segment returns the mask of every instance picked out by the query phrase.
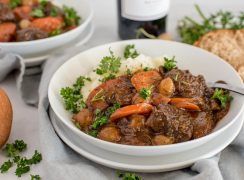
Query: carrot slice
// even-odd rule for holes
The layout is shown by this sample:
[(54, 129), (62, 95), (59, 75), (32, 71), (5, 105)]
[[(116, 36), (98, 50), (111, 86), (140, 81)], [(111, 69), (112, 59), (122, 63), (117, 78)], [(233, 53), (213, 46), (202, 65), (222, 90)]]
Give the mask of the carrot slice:
[(21, 20), (22, 19), (31, 19), (30, 13), (32, 10), (30, 6), (19, 6), (21, 7), (16, 7), (13, 12), (14, 12), (15, 16), (19, 19)]
[(49, 33), (57, 29), (60, 29), (63, 25), (63, 19), (59, 17), (45, 17), (43, 18), (39, 18), (32, 21), (31, 26), (31, 27), (38, 28), (48, 33)]
[(131, 105), (123, 107), (118, 109), (110, 116), (110, 120), (113, 121), (115, 121), (117, 119), (128, 116), (134, 114), (145, 114), (151, 112), (153, 110), (153, 106), (147, 103), (138, 103), (140, 104)]
[(150, 88), (153, 84), (154, 86), (156, 82), (161, 80), (162, 78), (159, 73), (160, 72), (154, 71), (156, 70), (153, 70), (149, 71), (141, 71), (137, 73), (132, 76), (131, 81), (133, 85), (136, 89), (138, 91), (139, 91), (143, 88)]
[(12, 36), (14, 36), (16, 29), (16, 25), (13, 23), (8, 22), (0, 24), (0, 42), (9, 42), (11, 40)]
[(178, 108), (182, 108), (194, 111), (201, 111), (201, 110), (198, 105), (195, 104), (190, 102), (184, 101), (176, 103), (173, 105), (176, 106)]
[(194, 99), (192, 98), (171, 98), (170, 103), (173, 104), (179, 103), (182, 102), (188, 102), (193, 103), (194, 101)]

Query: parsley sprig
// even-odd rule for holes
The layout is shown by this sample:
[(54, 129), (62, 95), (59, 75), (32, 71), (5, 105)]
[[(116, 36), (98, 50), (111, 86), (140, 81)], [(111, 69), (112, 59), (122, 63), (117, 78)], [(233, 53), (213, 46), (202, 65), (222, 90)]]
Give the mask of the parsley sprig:
[(85, 84), (86, 81), (91, 81), (91, 79), (83, 76), (80, 76), (73, 85), (72, 87), (68, 87), (64, 88), (61, 89), (60, 93), (64, 100), (66, 110), (68, 110), (74, 113), (78, 113), (81, 109), (86, 107), (86, 105), (83, 99), (83, 95), (80, 93), (81, 89)]
[(171, 58), (168, 58), (164, 57), (164, 65), (163, 66), (164, 70), (169, 71), (177, 67), (176, 65), (177, 61), (175, 61), (175, 57)]
[(135, 48), (135, 45), (134, 44), (130, 44), (126, 46), (124, 50), (124, 56), (127, 60), (127, 58), (132, 58), (132, 59), (136, 58), (139, 54)]
[(139, 93), (140, 97), (141, 97), (146, 100), (147, 99), (151, 97), (152, 93), (153, 86), (149, 87), (151, 88), (142, 88)]
[(21, 3), (21, 0), (10, 0), (10, 6), (12, 9), (16, 8), (16, 7), (21, 5), (22, 1)]
[(221, 89), (216, 88), (218, 89), (215, 89), (215, 91), (212, 97), (212, 99), (215, 99), (220, 102), (221, 107), (224, 108), (225, 108), (228, 102), (230, 102), (233, 98), (234, 97), (230, 96), (228, 91), (225, 91)]
[(49, 35), (50, 36), (52, 37), (55, 36), (59, 35), (63, 33), (62, 29), (58, 29), (60, 28), (56, 29), (50, 32)]
[(64, 17), (64, 21), (66, 26), (75, 26), (79, 24), (81, 18), (80, 17), (74, 9), (70, 7), (64, 6), (63, 5)]
[(90, 134), (92, 136), (96, 137), (98, 132), (97, 130), (102, 126), (106, 124), (107, 124), (107, 123), (109, 119), (109, 118), (113, 112), (115, 112), (119, 107), (120, 109), (120, 104), (116, 102), (113, 106), (107, 108), (106, 111), (101, 111), (100, 109), (96, 109), (95, 114), (96, 116), (91, 127), (92, 127), (92, 130), (87, 133)]
[(31, 180), (41, 180), (41, 177), (38, 175), (29, 175), (31, 176)]
[(183, 42), (190, 44), (192, 44), (196, 41), (203, 35), (208, 32), (219, 29), (240, 29), (244, 28), (244, 12), (240, 12), (239, 16), (234, 16), (231, 12), (227, 11), (223, 11), (221, 10), (214, 14), (211, 14), (209, 17), (205, 16), (198, 5), (194, 5), (198, 13), (202, 19), (202, 22), (198, 22), (187, 16), (180, 21), (179, 25), (178, 30)]
[[(40, 163), (42, 159), (42, 155), (36, 149), (34, 155), (29, 159), (25, 157), (20, 156), (20, 153), (24, 151), (27, 147), (27, 144), (22, 140), (16, 140), (15, 142), (11, 144), (7, 144), (4, 149), (4, 152), (5, 150), (7, 156), (12, 158), (2, 164), (0, 168), (1, 173), (5, 173), (15, 164), (16, 164), (16, 168), (15, 172), (16, 176), (20, 177), (24, 174), (30, 171), (30, 166), (34, 164)], [(40, 176), (38, 175), (35, 176), (39, 176), (39, 180), (40, 178)]]
[(142, 178), (134, 173), (130, 172), (126, 172), (122, 173), (124, 172), (117, 171), (117, 176), (120, 178), (122, 178), (122, 180), (142, 180)]
[(9, 160), (5, 162), (1, 165), (0, 169), (1, 171), (1, 173), (5, 173), (6, 172), (13, 166), (13, 162), (10, 160)]
[(36, 7), (38, 8), (34, 8), (31, 12), (30, 15), (33, 17), (37, 17), (38, 18), (46, 16), (45, 15), (43, 9), (39, 7)]
[(96, 74), (104, 76), (102, 77), (104, 78), (100, 80), (103, 82), (104, 82), (110, 79), (114, 79), (116, 77), (116, 73), (118, 73), (121, 65), (121, 58), (115, 56), (113, 51), (110, 48), (109, 50), (110, 56), (106, 56), (102, 58), (98, 67), (95, 71), (96, 71)]
[[(50, 16), (55, 17), (59, 15), (59, 10), (58, 8), (54, 6), (51, 8), (49, 13), (46, 12), (46, 8), (49, 4), (51, 2), (45, 1), (47, 0), (42, 0), (37, 7), (34, 7), (30, 14), (33, 17), (39, 18), (47, 16)], [(50, 8), (49, 6), (48, 8)]]
[(19, 153), (23, 151), (27, 148), (27, 144), (23, 142), (25, 141), (21, 140), (15, 140), (15, 142), (11, 144), (6, 144), (5, 148), (4, 149), (4, 150), (6, 153), (8, 157), (14, 157), (19, 154)]

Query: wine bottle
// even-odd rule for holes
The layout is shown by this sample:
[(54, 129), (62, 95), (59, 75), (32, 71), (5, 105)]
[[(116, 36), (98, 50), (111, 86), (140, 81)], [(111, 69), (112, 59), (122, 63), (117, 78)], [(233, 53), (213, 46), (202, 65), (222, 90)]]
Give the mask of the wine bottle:
[(165, 32), (166, 28), (166, 20), (169, 9), (170, 4), (170, 0), (118, 0), (118, 27), (119, 35), (121, 39), (147, 38), (153, 38), (151, 39), (157, 38), (161, 34)]

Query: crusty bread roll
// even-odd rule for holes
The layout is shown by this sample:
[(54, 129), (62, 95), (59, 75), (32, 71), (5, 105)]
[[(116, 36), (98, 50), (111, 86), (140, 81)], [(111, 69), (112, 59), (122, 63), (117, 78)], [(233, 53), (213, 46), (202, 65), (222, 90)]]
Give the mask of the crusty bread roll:
[(217, 55), (228, 62), (230, 64), (235, 68), (242, 78), (244, 81), (244, 29), (238, 30), (229, 30), (221, 29), (223, 30), (218, 30), (209, 32), (202, 36), (199, 40), (194, 43), (194, 45), (204, 49)]
[(11, 103), (7, 95), (4, 91), (4, 90), (0, 88), (0, 148), (2, 148), (8, 139), (10, 134), (12, 123), (13, 113)]

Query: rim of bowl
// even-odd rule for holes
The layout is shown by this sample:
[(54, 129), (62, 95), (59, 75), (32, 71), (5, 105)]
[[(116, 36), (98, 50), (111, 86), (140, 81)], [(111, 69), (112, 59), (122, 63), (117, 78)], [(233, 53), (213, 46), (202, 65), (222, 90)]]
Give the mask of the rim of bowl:
[(89, 14), (87, 18), (82, 22), (80, 22), (80, 23), (76, 28), (62, 34), (55, 36), (42, 39), (35, 40), (31, 41), (15, 42), (0, 42), (0, 46), (4, 46), (6, 47), (10, 46), (23, 45), (27, 45), (36, 44), (51, 40), (57, 40), (62, 38), (66, 38), (63, 36), (69, 36), (70, 34), (80, 30), (81, 29), (87, 26), (88, 23), (92, 20), (94, 12), (92, 6), (91, 7), (91, 2), (88, 0), (86, 0), (87, 3), (89, 7)]
[[(75, 55), (71, 57), (55, 71), (49, 83), (48, 92), (48, 97), (51, 107), (58, 118), (60, 120), (69, 128), (78, 135), (88, 139), (87, 140), (102, 144), (106, 146), (106, 145), (111, 146), (116, 148), (120, 148), (133, 150), (137, 149), (138, 150), (150, 150), (163, 149), (161, 148), (167, 149), (181, 147), (184, 143), (184, 145), (188, 145), (199, 142), (203, 139), (210, 138), (211, 136), (215, 136), (224, 131), (232, 125), (241, 114), (244, 109), (244, 101), (242, 104), (240, 109), (233, 119), (227, 124), (223, 127), (218, 130), (200, 138), (187, 141), (174, 144), (161, 145), (155, 146), (141, 146), (131, 145), (119, 144), (106, 141), (93, 137), (85, 133), (74, 126), (70, 124), (61, 116), (53, 105), (50, 97), (51, 91), (51, 85), (55, 75), (59, 70), (61, 68), (72, 59), (79, 55), (88, 51), (91, 51), (98, 48), (106, 47), (111, 46), (111, 47), (116, 44), (126, 43), (127, 42), (129, 43), (137, 41), (162, 41), (173, 44), (177, 44), (181, 46), (187, 46), (203, 52), (208, 54), (208, 55), (213, 57), (224, 64), (226, 64), (233, 72), (239, 80), (241, 82), (243, 81), (242, 80), (238, 74), (230, 64), (229, 64), (225, 61), (221, 60), (221, 58), (207, 51), (197, 47), (182, 43), (163, 40), (140, 39), (139, 39), (135, 39), (131, 40), (117, 41), (110, 43), (108, 43), (90, 48)], [(243, 83), (242, 86), (244, 87)]]

